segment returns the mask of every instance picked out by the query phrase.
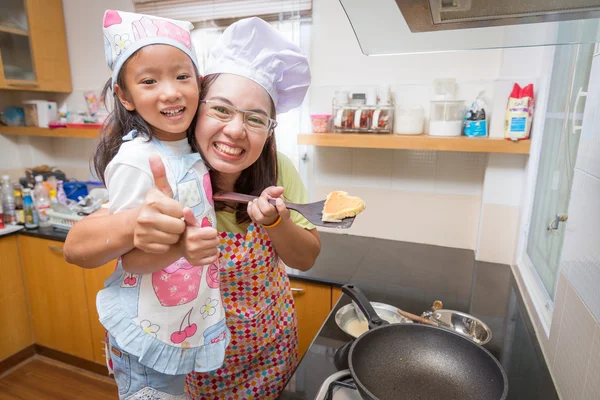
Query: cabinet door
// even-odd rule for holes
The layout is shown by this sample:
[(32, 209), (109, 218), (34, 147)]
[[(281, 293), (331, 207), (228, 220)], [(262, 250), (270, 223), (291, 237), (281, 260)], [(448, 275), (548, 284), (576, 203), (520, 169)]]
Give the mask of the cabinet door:
[(105, 341), (105, 328), (100, 324), (96, 306), (96, 298), (98, 291), (104, 287), (104, 281), (115, 271), (116, 260), (97, 268), (84, 270), (85, 285), (86, 289), (87, 303), (90, 317), (90, 321), (93, 349), (93, 360), (98, 363), (105, 364), (105, 353), (104, 349)]
[(7, 17), (0, 16), (0, 87), (15, 90), (57, 92), (69, 93), (72, 89), (69, 61), (62, 4), (62, 0), (2, 0), (8, 2)]
[(37, 90), (53, 92), (71, 92), (72, 88), (65, 27), (62, 4), (62, 0), (27, 0), (27, 11), (29, 19), (32, 51), (36, 78), (38, 86)]
[(0, 238), (0, 319), (2, 322), (2, 331), (0, 343), (0, 361), (33, 344), (33, 340), (31, 330), (20, 262), (16, 234), (11, 236)]
[(291, 284), (297, 316), (298, 338), (299, 345), (298, 356), (300, 359), (309, 347), (312, 341), (325, 321), (331, 309), (331, 287), (328, 285), (317, 284), (292, 280)]
[(340, 287), (332, 287), (331, 298), (331, 308), (333, 308), (336, 304), (343, 293)]
[(49, 240), (25, 236), (20, 236), (19, 241), (22, 264), (24, 270), (25, 282), (35, 342), (40, 345), (88, 360), (94, 359), (83, 269), (67, 263), (63, 257), (63, 243)]
[(30, 43), (30, 35), (25, 0), (3, 0), (2, 5), (0, 19), (0, 54), (1, 60), (0, 67), (1, 85), (14, 85), (18, 84), (27, 85), (36, 85), (32, 53)]

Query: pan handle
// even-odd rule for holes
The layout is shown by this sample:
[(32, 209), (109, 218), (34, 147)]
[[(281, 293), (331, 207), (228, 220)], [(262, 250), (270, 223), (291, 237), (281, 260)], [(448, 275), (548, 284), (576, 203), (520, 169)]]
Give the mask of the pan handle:
[(353, 285), (343, 285), (342, 288), (342, 292), (350, 297), (358, 306), (367, 319), (368, 320), (369, 330), (383, 325), (389, 324), (388, 322), (380, 318), (374, 309), (369, 301), (361, 290), (357, 286)]

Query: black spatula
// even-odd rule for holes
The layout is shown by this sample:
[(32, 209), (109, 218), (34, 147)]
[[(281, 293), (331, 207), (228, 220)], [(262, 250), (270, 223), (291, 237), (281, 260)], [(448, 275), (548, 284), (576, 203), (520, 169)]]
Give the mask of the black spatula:
[[(314, 225), (323, 227), (345, 229), (350, 228), (354, 221), (355, 217), (346, 218), (339, 222), (326, 222), (322, 221), (322, 211), (326, 200), (321, 201), (304, 204), (298, 204), (289, 202), (285, 202), (286, 207), (289, 209), (294, 210), (301, 214), (310, 222)], [(213, 195), (213, 200), (224, 201), (231, 201), (239, 203), (247, 203), (259, 197), (232, 192), (218, 192)], [(275, 206), (275, 199), (270, 199), (269, 203)]]

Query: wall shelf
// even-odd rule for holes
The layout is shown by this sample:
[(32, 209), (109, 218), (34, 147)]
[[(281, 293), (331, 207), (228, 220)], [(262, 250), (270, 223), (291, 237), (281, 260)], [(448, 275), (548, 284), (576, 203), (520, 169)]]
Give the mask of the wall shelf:
[(524, 154), (530, 154), (530, 140), (522, 140), (514, 142), (500, 138), (471, 138), (463, 136), (459, 137), (437, 137), (426, 135), (365, 134), (334, 133), (317, 133), (313, 134), (298, 134), (298, 144), (329, 147), (364, 148), (387, 149), (400, 149), (469, 152)]
[(99, 128), (43, 128), (35, 127), (13, 126), (0, 126), (0, 134), (11, 135), (34, 136), (57, 137), (91, 138), (97, 138), (99, 135)]

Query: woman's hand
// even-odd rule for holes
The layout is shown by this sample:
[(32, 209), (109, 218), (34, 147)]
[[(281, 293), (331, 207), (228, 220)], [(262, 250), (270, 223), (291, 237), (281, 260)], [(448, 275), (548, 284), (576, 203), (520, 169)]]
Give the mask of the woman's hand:
[(164, 253), (168, 251), (170, 246), (178, 242), (186, 227), (186, 223), (182, 219), (184, 215), (183, 206), (177, 201), (172, 198), (173, 194), (167, 179), (164, 165), (159, 156), (152, 155), (149, 159), (151, 170), (154, 178), (155, 186), (148, 192), (138, 214), (134, 229), (134, 246), (148, 253)]
[[(247, 212), (253, 222), (263, 225), (271, 225), (276, 222), (280, 215), (283, 221), (290, 219), (290, 212), (285, 205), (282, 197), (283, 197), (284, 188), (279, 186), (272, 186), (265, 189), (258, 198), (248, 203)], [(276, 199), (276, 206), (271, 205), (268, 201), (270, 199)]]
[(219, 254), (218, 245), (219, 243), (217, 231), (210, 224), (204, 227), (198, 222), (191, 209), (185, 208), (183, 211), (186, 225), (187, 225), (179, 243), (183, 256), (191, 265), (198, 266), (209, 265), (216, 261)]

